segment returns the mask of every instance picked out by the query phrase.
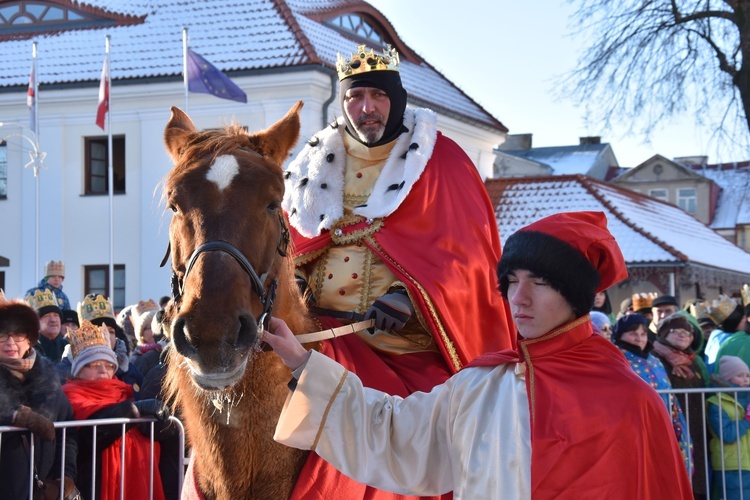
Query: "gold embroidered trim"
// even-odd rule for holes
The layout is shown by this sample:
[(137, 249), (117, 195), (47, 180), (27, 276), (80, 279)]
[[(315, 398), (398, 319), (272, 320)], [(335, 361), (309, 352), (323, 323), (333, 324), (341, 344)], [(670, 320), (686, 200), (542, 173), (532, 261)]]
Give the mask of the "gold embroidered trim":
[[(438, 315), (435, 306), (420, 283), (419, 283), (396, 262), (384, 253), (373, 237), (368, 237), (367, 240), (372, 246), (380, 250), (379, 254), (381, 258), (386, 259), (401, 271), (417, 288), (420, 294), (427, 305), (430, 315), (433, 319), (438, 327), (438, 331), (456, 371), (460, 371), (462, 364), (457, 353), (455, 346), (452, 341), (448, 336), (443, 324)], [(420, 318), (422, 321), (424, 318)]]
[(343, 197), (343, 202), (344, 206), (353, 207), (357, 207), (364, 204), (368, 201), (370, 194), (365, 195), (361, 195), (347, 194), (345, 193)]
[(295, 267), (299, 267), (313, 261), (314, 260), (324, 253), (327, 252), (331, 245), (327, 245), (322, 248), (318, 250), (295, 256), (294, 261)]
[(313, 296), (316, 302), (319, 301), (322, 294), (326, 272), (327, 265), (328, 263), (329, 253), (326, 252), (315, 265), (314, 270), (313, 283), (311, 288)]
[(364, 314), (369, 309), (372, 283), (372, 277), (374, 272), (375, 260), (373, 250), (369, 247), (365, 247), (365, 254), (362, 272), (363, 274), (360, 287), (360, 303), (357, 312)]
[(318, 444), (325, 425), (326, 420), (331, 408), (334, 401), (341, 390), (349, 372), (348, 370), (345, 370), (344, 373), (339, 382), (325, 409), (320, 426), (317, 433), (311, 448), (312, 451), (314, 451)]
[[(377, 232), (383, 225), (383, 219), (373, 219), (372, 222), (362, 229), (348, 233), (344, 233), (342, 228), (350, 226), (366, 220), (365, 218), (355, 215), (351, 215), (340, 218), (331, 228), (330, 233), (332, 242), (337, 245), (343, 245), (356, 242)], [(336, 231), (342, 229), (342, 234), (338, 235)]]

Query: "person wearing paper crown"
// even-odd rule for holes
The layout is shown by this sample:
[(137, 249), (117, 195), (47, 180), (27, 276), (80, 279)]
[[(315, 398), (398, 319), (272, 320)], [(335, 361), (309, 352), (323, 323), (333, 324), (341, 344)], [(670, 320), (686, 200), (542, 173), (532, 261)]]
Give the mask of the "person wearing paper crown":
[[(127, 338), (121, 328), (116, 322), (112, 306), (109, 300), (101, 295), (92, 293), (85, 296), (83, 301), (78, 303), (77, 310), (80, 321), (88, 321), (97, 326), (105, 326), (108, 332), (110, 347), (116, 355), (118, 368), (116, 372), (117, 378), (133, 386), (134, 390), (138, 392), (143, 381), (143, 377), (136, 367), (129, 362), (129, 347), (126, 342)], [(71, 368), (73, 357), (70, 348), (65, 348), (61, 361), (56, 367), (63, 384), (71, 374)]]
[[(400, 69), (405, 64), (390, 44), (380, 52), (360, 44), (349, 58), (339, 54), (336, 64), (342, 116), (310, 138), (296, 159), (285, 169), (285, 193), (282, 205), (289, 220), (296, 253), (298, 283), (325, 329), (366, 318), (375, 319), (375, 327), (324, 344), (324, 351), (365, 377), (364, 384), (404, 395), (416, 390), (430, 390), (484, 351), (512, 347), (515, 342), (493, 273), (486, 272), (498, 262), (501, 250), (493, 208), (476, 167), (462, 149), (438, 130), (436, 113), (428, 109), (407, 109), (408, 95), (401, 82)], [(310, 481), (312, 490), (306, 490), (299, 480), (295, 495), (319, 495), (327, 481)]]
[(56, 297), (53, 291), (45, 289), (34, 289), (32, 294), (27, 295), (25, 299), (36, 311), (40, 320), (40, 334), (38, 348), (42, 355), (54, 363), (59, 363), (66, 347), (68, 343), (62, 331), (62, 321), (61, 310), (58, 305)]
[[(711, 333), (711, 338), (723, 339), (716, 355), (716, 364), (725, 354), (740, 357), (746, 364), (750, 365), (750, 335), (745, 331), (746, 319), (743, 307), (736, 299), (720, 293), (719, 300), (714, 300), (709, 309), (709, 313), (719, 326)], [(718, 365), (714, 364), (713, 370), (715, 374)]]
[(71, 310), (70, 302), (63, 290), (63, 283), (65, 276), (65, 267), (63, 261), (50, 261), (45, 264), (43, 277), (35, 287), (28, 290), (25, 295), (33, 295), (35, 290), (48, 290), (54, 292), (57, 302), (58, 307), (62, 310)]
[(263, 338), (292, 370), (295, 381), (283, 409), (273, 438), (284, 445), (313, 450), (345, 473), (366, 484), (403, 494), (434, 495), (452, 491), (455, 499), (483, 498), (496, 500), (606, 498), (629, 499), (692, 499), (691, 487), (667, 412), (658, 393), (635, 374), (616, 346), (593, 332), (588, 313), (596, 292), (611, 287), (628, 276), (623, 257), (601, 211), (553, 214), (526, 226), (508, 238), (497, 271), (502, 293), (509, 303), (519, 337), (516, 347), (482, 355), (429, 393), (418, 392), (403, 398), (364, 388), (359, 378), (331, 359), (302, 347), (282, 320), (274, 318)]
[[(75, 429), (67, 429), (64, 440), (66, 456), (62, 457), (63, 430), (54, 428), (54, 422), (73, 420), (73, 411), (55, 376), (54, 369), (50, 361), (38, 354), (34, 347), (39, 338), (39, 319), (34, 309), (22, 300), (6, 300), (0, 289), (0, 426), (13, 426), (25, 428), (32, 432), (3, 432), (0, 453), (0, 500), (11, 500), (31, 498), (29, 494), (29, 444), (34, 441), (34, 472), (42, 482), (42, 487), (34, 491), (33, 498), (58, 499), (61, 486), (65, 497), (74, 492), (76, 477), (77, 433)], [(63, 457), (66, 462), (61, 479), (61, 467)]]
[[(63, 385), (63, 390), (70, 401), (76, 420), (153, 417), (163, 424), (155, 425), (154, 434), (157, 441), (164, 431), (164, 423), (169, 417), (169, 409), (160, 401), (155, 399), (135, 401), (133, 387), (115, 378), (119, 360), (110, 345), (110, 333), (105, 325), (97, 326), (84, 318), (79, 329), (69, 333), (72, 359), (71, 373), (74, 378)], [(165, 499), (158, 466), (160, 449), (158, 441), (153, 444), (154, 456), (151, 460), (150, 423), (128, 428), (125, 434), (125, 463), (122, 463), (122, 425), (106, 425), (97, 427), (95, 437), (91, 427), (80, 428), (79, 437), (79, 451), (78, 458), (79, 484), (85, 497), (105, 500), (128, 499), (137, 500), (149, 498), (150, 473), (153, 472), (153, 498), (157, 500)], [(96, 439), (96, 491), (91, 491), (92, 477), (92, 451)], [(126, 472), (125, 490), (121, 497), (120, 486), (120, 475), (123, 468)]]
[(157, 313), (162, 309), (159, 306), (152, 298), (147, 301), (140, 300), (133, 308), (129, 319), (132, 325), (137, 342), (129, 361), (142, 373), (145, 379), (147, 373), (160, 362), (161, 352), (168, 342), (160, 332), (155, 334), (153, 330), (152, 325)]

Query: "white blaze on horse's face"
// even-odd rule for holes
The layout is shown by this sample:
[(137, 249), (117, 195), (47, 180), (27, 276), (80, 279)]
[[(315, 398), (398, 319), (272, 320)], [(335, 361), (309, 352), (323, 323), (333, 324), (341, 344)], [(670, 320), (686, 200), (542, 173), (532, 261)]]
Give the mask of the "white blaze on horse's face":
[(233, 155), (221, 155), (223, 156), (218, 156), (213, 164), (209, 169), (206, 175), (207, 180), (215, 183), (221, 191), (225, 189), (232, 183), (232, 181), (239, 172), (239, 166), (236, 157)]

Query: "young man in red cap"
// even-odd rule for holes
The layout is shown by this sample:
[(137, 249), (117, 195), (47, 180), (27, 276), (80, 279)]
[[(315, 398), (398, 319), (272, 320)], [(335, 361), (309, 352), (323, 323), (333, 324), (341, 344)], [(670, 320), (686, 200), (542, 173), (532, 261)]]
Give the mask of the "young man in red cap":
[(363, 387), (357, 377), (325, 356), (304, 350), (281, 320), (273, 320), (265, 339), (293, 371), (297, 384), (280, 415), (275, 440), (302, 449), (310, 449), (356, 480), (401, 494), (432, 495), (453, 491), (455, 499), (596, 498), (693, 498), (669, 417), (659, 395), (636, 375), (614, 345), (593, 333), (588, 314), (596, 292), (610, 287), (627, 276), (624, 259), (600, 211), (556, 214), (529, 225), (508, 238), (498, 269), (501, 291), (508, 301), (519, 336), (517, 348), (484, 355), (429, 393), (415, 393), (403, 399)]

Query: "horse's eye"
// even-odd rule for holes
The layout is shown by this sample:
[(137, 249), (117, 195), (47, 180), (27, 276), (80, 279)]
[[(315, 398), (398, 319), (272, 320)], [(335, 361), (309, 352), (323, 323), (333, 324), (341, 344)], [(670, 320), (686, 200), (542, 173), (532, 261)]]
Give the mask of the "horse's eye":
[(168, 209), (172, 211), (173, 213), (177, 213), (178, 211), (177, 207), (173, 205), (169, 205)]
[(267, 206), (266, 210), (269, 212), (275, 212), (280, 206), (280, 202), (276, 201), (274, 201)]

